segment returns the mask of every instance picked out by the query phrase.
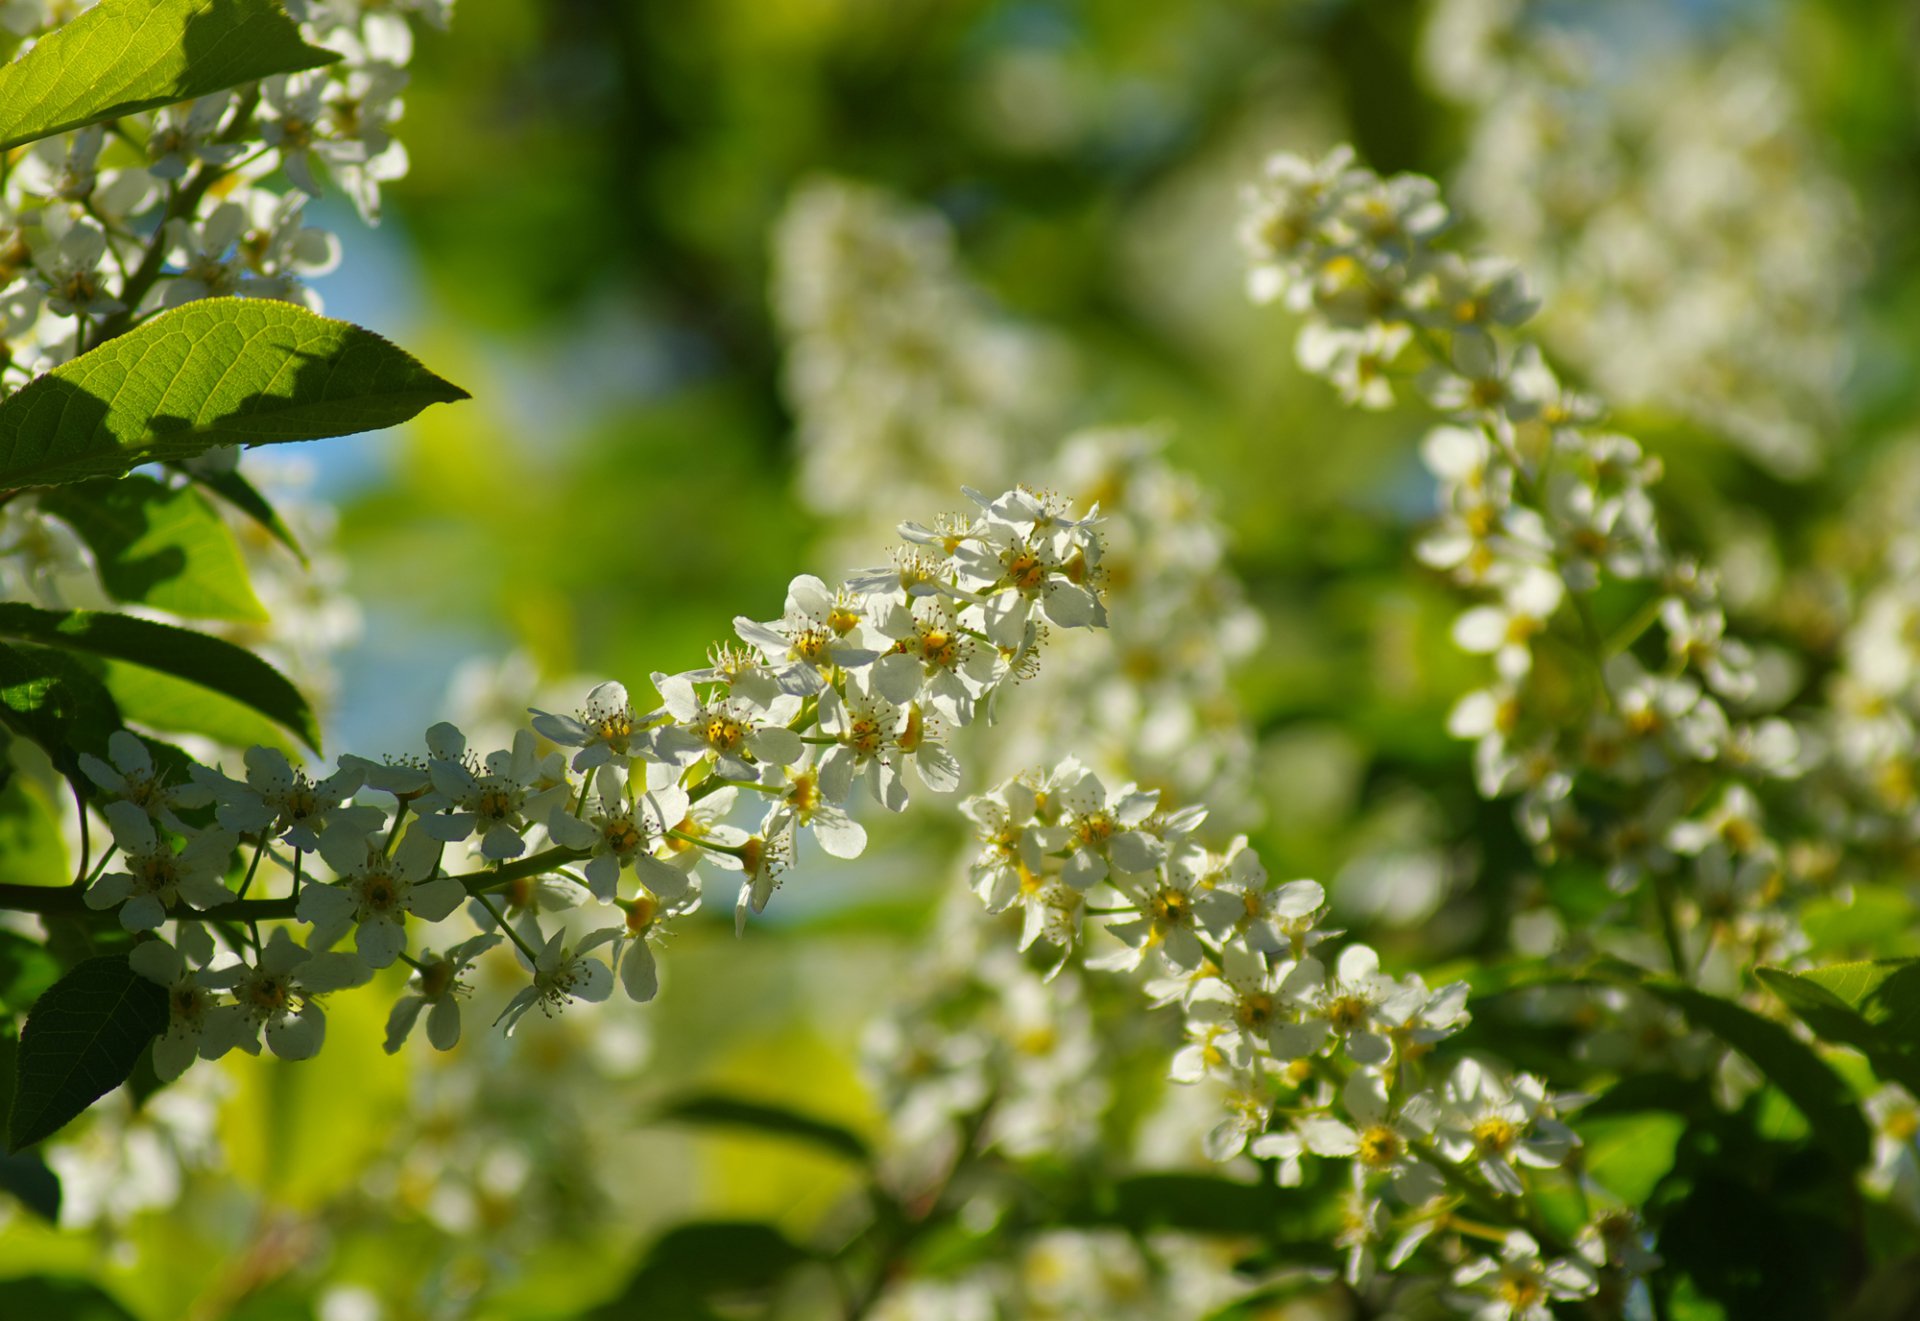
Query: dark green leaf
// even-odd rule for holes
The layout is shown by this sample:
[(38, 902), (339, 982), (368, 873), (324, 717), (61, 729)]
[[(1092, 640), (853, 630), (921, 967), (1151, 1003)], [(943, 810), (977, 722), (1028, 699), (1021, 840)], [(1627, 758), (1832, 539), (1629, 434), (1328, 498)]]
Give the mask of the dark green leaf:
[[(59, 1181), (36, 1152), (0, 1156), (0, 1191), (12, 1195), (30, 1210), (50, 1222), (57, 1221), (61, 1192)], [(0, 1024), (0, 1129), (4, 1126), (10, 1112), (17, 1064), (18, 1042), (12, 1023)]]
[(28, 1152), (0, 1155), (0, 1191), (12, 1196), (33, 1213), (49, 1223), (57, 1223), (62, 1193), (59, 1178), (38, 1154)]
[[(99, 679), (62, 650), (23, 643), (0, 642), (0, 720), (15, 733), (42, 746), (63, 774), (77, 776), (77, 752), (105, 753), (108, 736), (121, 724), (115, 703)], [(0, 608), (32, 610), (28, 607), (4, 604)]]
[(274, 301), (220, 298), (197, 301), (164, 313), (32, 381), (0, 404), (0, 488), (58, 484), (119, 475), (143, 463), (181, 461), (223, 444), (254, 445), (309, 440), (381, 429), (410, 419), (428, 405), (467, 399), (466, 392), (431, 373), (409, 354), (369, 331)]
[(93, 552), (102, 586), (117, 600), (146, 605), (187, 617), (262, 622), (268, 615), (251, 588), (242, 553), (229, 527), (204, 497), (190, 487), (172, 488), (147, 476), (131, 475), (123, 478), (71, 484), (46, 491), (39, 500), (40, 509), (68, 523)]
[(317, 67), (339, 59), (337, 54), (304, 43), (295, 24), (270, 0), (106, 0), (55, 30), (21, 58), (0, 71), (0, 151), (88, 124), (194, 98), (275, 74)]
[(125, 955), (110, 955), (84, 961), (56, 983), (34, 1004), (21, 1036), (12, 1111), (8, 1118), (8, 1150), (16, 1151), (48, 1137), (126, 1079), (151, 1039), (167, 1028), (168, 1004), (165, 989), (133, 972)]
[(812, 1259), (812, 1254), (786, 1237), (776, 1226), (752, 1221), (711, 1221), (683, 1224), (667, 1231), (656, 1241), (621, 1295), (588, 1314), (589, 1318), (624, 1321), (631, 1317), (671, 1317), (699, 1321), (718, 1316), (708, 1300), (764, 1292), (772, 1288), (790, 1271)]
[(727, 1096), (701, 1094), (671, 1100), (658, 1111), (656, 1117), (662, 1121), (703, 1126), (739, 1127), (812, 1145), (861, 1163), (871, 1155), (863, 1138), (842, 1126), (777, 1106)]
[(1850, 1090), (1839, 1076), (1807, 1045), (1781, 1024), (1762, 1017), (1733, 1002), (1666, 979), (1648, 978), (1638, 984), (1683, 1012), (1695, 1025), (1709, 1031), (1750, 1060), (1795, 1106), (1810, 1125), (1814, 1139), (1851, 1168), (1865, 1163), (1870, 1153), (1871, 1134)]
[(0, 1280), (0, 1317), (56, 1321), (137, 1321), (136, 1316), (94, 1284), (83, 1280), (50, 1276), (25, 1276)]
[(86, 611), (49, 611), (18, 603), (0, 603), (0, 636), (42, 642), (126, 662), (186, 680), (240, 702), (292, 731), (311, 747), (319, 747), (319, 732), (313, 713), (297, 689), (268, 664), (241, 647), (201, 633), (124, 615)]

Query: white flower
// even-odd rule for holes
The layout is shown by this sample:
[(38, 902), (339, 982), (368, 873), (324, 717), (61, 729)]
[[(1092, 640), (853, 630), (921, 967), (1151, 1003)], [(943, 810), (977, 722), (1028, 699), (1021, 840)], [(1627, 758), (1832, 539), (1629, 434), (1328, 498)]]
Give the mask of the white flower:
[(1208, 929), (1220, 931), (1262, 954), (1288, 953), (1297, 958), (1328, 935), (1314, 926), (1316, 916), (1325, 903), (1325, 891), (1316, 881), (1298, 880), (1274, 886), (1245, 835), (1233, 837), (1224, 853), (1216, 854), (1191, 843), (1174, 851), (1168, 864), (1173, 871), (1192, 875), (1202, 922)]
[(245, 193), (241, 199), (248, 212), (249, 226), (238, 247), (250, 273), (245, 290), (250, 296), (297, 303), (317, 312), (322, 308), (320, 297), (302, 283), (305, 279), (325, 275), (339, 267), (340, 246), (336, 235), (301, 223), (307, 196), (298, 191), (279, 196), (261, 189)]
[(1445, 1186), (1439, 1174), (1422, 1157), (1419, 1150), (1433, 1131), (1436, 1109), (1431, 1099), (1423, 1093), (1406, 1100), (1397, 1109), (1390, 1104), (1384, 1079), (1372, 1073), (1356, 1072), (1341, 1090), (1341, 1103), (1353, 1122), (1349, 1124), (1328, 1114), (1309, 1116), (1296, 1121), (1295, 1128), (1307, 1150), (1319, 1156), (1351, 1156), (1365, 1176), (1386, 1176), (1399, 1200), (1410, 1206), (1418, 1205)]
[(922, 698), (955, 725), (965, 726), (972, 720), (976, 702), (1008, 672), (997, 647), (985, 644), (964, 624), (952, 600), (925, 596), (908, 604), (892, 598), (874, 610), (874, 630), (892, 643), (889, 652), (874, 664), (869, 680), (874, 691), (891, 702), (904, 703)]
[(1498, 1260), (1480, 1255), (1455, 1270), (1453, 1283), (1487, 1299), (1472, 1310), (1473, 1321), (1552, 1321), (1551, 1302), (1592, 1296), (1598, 1284), (1590, 1265), (1577, 1258), (1542, 1259), (1538, 1243), (1523, 1231), (1510, 1232)]
[[(590, 933), (577, 948), (567, 948), (564, 931), (553, 933), (528, 969), (533, 975), (533, 983), (516, 994), (495, 1021), (510, 1037), (523, 1016), (536, 1005), (550, 1018), (575, 999), (596, 1003), (606, 1000), (612, 991), (613, 973), (607, 963), (587, 956), (589, 950), (619, 938), (621, 931), (616, 927)], [(529, 966), (524, 953), (515, 948), (523, 966)]]
[(845, 697), (834, 687), (821, 692), (816, 715), (821, 732), (837, 741), (819, 757), (819, 784), (828, 801), (843, 802), (850, 796), (855, 777), (864, 778), (876, 800), (890, 811), (904, 811), (909, 797), (900, 769), (901, 753), (898, 736), (905, 719), (899, 706), (856, 680), (848, 680)]
[(153, 1042), (154, 1069), (162, 1081), (171, 1081), (181, 1075), (197, 1057), (213, 1058), (213, 1039), (207, 1033), (217, 999), (174, 947), (159, 939), (136, 944), (129, 957), (133, 971), (168, 989), (169, 1017), (167, 1029)]
[(859, 668), (871, 664), (880, 652), (864, 644), (863, 632), (838, 607), (836, 597), (817, 576), (803, 575), (791, 580), (782, 619), (763, 623), (737, 616), (733, 623), (739, 639), (761, 652), (781, 691), (807, 696), (819, 691), (835, 668)]
[(1564, 598), (1565, 588), (1559, 573), (1528, 565), (1517, 570), (1504, 585), (1502, 604), (1472, 607), (1457, 618), (1453, 627), (1454, 642), (1468, 653), (1493, 656), (1501, 678), (1517, 683), (1531, 670), (1533, 639), (1545, 630)]
[(1372, 322), (1356, 330), (1314, 322), (1307, 323), (1296, 338), (1295, 355), (1301, 368), (1334, 384), (1347, 404), (1371, 411), (1385, 410), (1394, 404), (1391, 368), (1413, 337), (1410, 326)]
[(658, 970), (652, 946), (666, 937), (666, 924), (672, 919), (697, 910), (702, 899), (697, 888), (683, 885), (679, 890), (659, 894), (645, 888), (632, 900), (624, 904), (627, 916), (623, 937), (615, 948), (614, 960), (621, 985), (630, 998), (638, 1002), (648, 1002), (658, 993)]
[(121, 729), (110, 734), (107, 747), (110, 763), (88, 753), (81, 753), (78, 759), (81, 770), (103, 791), (133, 804), (173, 830), (183, 829), (175, 813), (175, 809), (203, 807), (212, 802), (212, 794), (202, 786), (188, 783), (170, 784), (158, 773), (145, 743), (129, 731)]
[(785, 726), (798, 713), (800, 698), (783, 693), (764, 705), (738, 694), (701, 701), (687, 675), (670, 676), (655, 672), (653, 680), (674, 723), (661, 727), (654, 737), (653, 752), (662, 762), (684, 768), (711, 754), (718, 772), (723, 778), (758, 780), (755, 762), (784, 767), (798, 761), (805, 750), (800, 735)]
[(1341, 951), (1331, 978), (1319, 960), (1310, 956), (1299, 961), (1283, 983), (1282, 994), (1302, 1008), (1302, 1022), (1280, 1028), (1274, 1035), (1273, 1050), (1278, 1059), (1293, 1059), (1317, 1053), (1330, 1035), (1343, 1041), (1347, 1054), (1357, 1063), (1372, 1066), (1384, 1065), (1392, 1055), (1388, 1030), (1406, 1018), (1411, 1006), (1425, 999), (1380, 973), (1378, 955), (1366, 945), (1354, 944)]
[(388, 1019), (384, 1048), (388, 1054), (397, 1053), (409, 1035), (423, 1008), (427, 1010), (427, 1036), (434, 1049), (449, 1051), (457, 1045), (462, 1031), (458, 999), (468, 992), (462, 976), (479, 956), (503, 941), (500, 935), (486, 932), (455, 945), (438, 958), (429, 951), (424, 953), (410, 982), (408, 992), (397, 1001)]
[(849, 859), (859, 857), (867, 844), (867, 832), (843, 807), (829, 800), (822, 785), (820, 767), (803, 762), (785, 770), (774, 783), (783, 790), (760, 829), (762, 835), (773, 833), (772, 821), (776, 814), (788, 814), (798, 827), (810, 829), (823, 851), (836, 858)]
[(210, 909), (235, 898), (221, 879), (238, 839), (219, 828), (187, 833), (185, 846), (176, 854), (171, 841), (156, 830), (153, 821), (141, 807), (121, 799), (102, 808), (111, 828), (125, 869), (102, 874), (85, 890), (85, 905), (98, 911), (121, 904), (119, 919), (124, 929), (134, 932), (156, 929), (176, 903), (184, 902), (196, 909)]
[(531, 729), (516, 730), (511, 750), (492, 751), (483, 762), (475, 762), (467, 751), (463, 733), (450, 724), (440, 723), (428, 731), (429, 759), (428, 770), (434, 791), (418, 800), (415, 809), (421, 813), (416, 828), (445, 843), (460, 842), (479, 832), (481, 855), (497, 861), (517, 857), (525, 851), (524, 833), (532, 824), (545, 824), (555, 808), (567, 803), (570, 788), (556, 754), (553, 765), (542, 764)]
[(1470, 1162), (1495, 1189), (1514, 1197), (1526, 1191), (1513, 1167), (1516, 1162), (1537, 1169), (1558, 1168), (1578, 1142), (1576, 1134), (1558, 1119), (1539, 1079), (1523, 1074), (1505, 1082), (1470, 1058), (1457, 1065), (1446, 1086), (1445, 1101), (1435, 1143), (1448, 1160), (1463, 1164)]
[(361, 773), (357, 768), (343, 767), (322, 781), (313, 782), (304, 770), (295, 770), (279, 750), (257, 745), (244, 754), (248, 780), (237, 782), (210, 768), (195, 767), (194, 779), (211, 791), (218, 805), (216, 815), (221, 825), (241, 835), (279, 837), (298, 850), (311, 851), (319, 848), (319, 832), (334, 823), (369, 830), (380, 827), (385, 817), (377, 807), (347, 805), (347, 801), (361, 786)]
[(99, 268), (107, 250), (107, 235), (96, 223), (58, 204), (41, 211), (41, 228), (33, 240), (33, 256), (47, 291), (47, 309), (59, 316), (108, 316), (125, 310), (125, 305), (107, 293), (106, 278)]
[(242, 154), (246, 148), (238, 142), (220, 143), (216, 139), (220, 124), (233, 100), (232, 93), (223, 91), (158, 111), (148, 141), (149, 173), (158, 178), (171, 180), (183, 177), (191, 160), (213, 165), (226, 165)]
[(555, 715), (533, 709), (532, 729), (556, 744), (583, 749), (572, 759), (573, 770), (583, 772), (606, 763), (624, 763), (644, 753), (646, 742), (644, 731), (661, 713), (637, 720), (624, 685), (610, 681), (596, 686), (589, 694), (586, 705), (578, 716)]
[(350, 827), (332, 827), (321, 836), (319, 851), (340, 878), (335, 885), (311, 883), (302, 888), (297, 906), (298, 919), (313, 924), (313, 944), (329, 947), (353, 926), (357, 951), (370, 968), (390, 966), (406, 948), (405, 918), (410, 914), (433, 923), (448, 917), (467, 895), (460, 879), (435, 875), (443, 845), (424, 830), (408, 831), (389, 855), (382, 832), (364, 833)]
[[(1041, 828), (1037, 833), (1045, 853), (1068, 852), (1062, 879), (1082, 892), (1114, 873), (1123, 875), (1153, 872), (1165, 856), (1165, 844), (1141, 828), (1157, 807), (1158, 792), (1142, 792), (1132, 785), (1123, 786), (1110, 796), (1098, 776), (1071, 760), (1060, 767), (1055, 778), (1059, 787), (1053, 796), (1062, 815), (1060, 825)], [(1173, 883), (1189, 891), (1197, 878), (1188, 877)]]
[(273, 930), (254, 967), (240, 964), (202, 974), (205, 985), (229, 990), (235, 1003), (214, 1008), (206, 1031), (218, 1054), (234, 1047), (257, 1055), (263, 1027), (268, 1048), (281, 1059), (302, 1060), (317, 1054), (325, 1038), (325, 1016), (317, 997), (326, 993), (364, 984), (371, 974), (359, 958), (340, 952), (312, 953), (296, 944), (284, 927)]
[(626, 785), (614, 766), (603, 766), (597, 773), (599, 810), (583, 821), (561, 806), (554, 809), (547, 825), (556, 844), (591, 854), (584, 870), (593, 895), (605, 903), (615, 899), (620, 873), (628, 868), (652, 891), (676, 895), (686, 890), (686, 873), (654, 856), (652, 850), (669, 827), (684, 818), (690, 805), (686, 792), (673, 785), (629, 799)]
[(236, 245), (247, 229), (247, 216), (243, 206), (227, 201), (198, 224), (181, 217), (167, 222), (166, 231), (170, 258), (180, 266), (180, 272), (163, 287), (162, 306), (171, 307), (202, 298), (234, 295), (241, 292), (246, 282), (244, 260)]

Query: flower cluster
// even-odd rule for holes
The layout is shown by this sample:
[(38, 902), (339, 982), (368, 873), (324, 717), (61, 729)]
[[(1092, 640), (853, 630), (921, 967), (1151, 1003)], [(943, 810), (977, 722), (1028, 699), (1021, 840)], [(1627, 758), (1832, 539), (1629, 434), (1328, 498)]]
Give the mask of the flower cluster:
[[(866, 838), (849, 813), (863, 788), (893, 812), (906, 808), (912, 783), (943, 793), (957, 788), (960, 768), (944, 744), (948, 731), (988, 717), (1001, 690), (1035, 667), (1044, 632), (1101, 625), (1101, 543), (1094, 514), (1075, 518), (1063, 503), (1018, 489), (977, 499), (977, 516), (935, 532), (907, 523), (893, 560), (830, 589), (816, 577), (794, 579), (780, 618), (734, 621), (738, 642), (716, 645), (706, 668), (653, 678), (662, 705), (637, 713), (622, 684), (600, 684), (576, 714), (537, 712), (508, 748), (478, 755), (450, 723), (428, 729), (423, 758), (385, 765), (349, 755), (319, 779), (264, 746), (246, 753), (244, 779), (196, 766), (188, 783), (167, 782), (142, 741), (124, 732), (84, 768), (101, 792), (115, 847), (101, 861), (84, 895), (89, 907), (114, 910), (127, 931), (146, 934), (173, 922), (175, 939), (138, 945), (135, 968), (169, 989), (172, 1016), (155, 1061), (164, 1077), (235, 1048), (303, 1059), (321, 1046), (324, 996), (404, 959), (416, 975), (389, 1023), (389, 1049), (397, 1049), (424, 1010), (432, 1044), (449, 1049), (460, 1037), (459, 999), (473, 961), (504, 938), (519, 953), (527, 980), (499, 1017), (509, 1032), (532, 1009), (552, 1014), (574, 1000), (606, 1000), (617, 981), (634, 1000), (651, 999), (659, 983), (653, 948), (701, 901), (705, 871), (738, 876), (737, 922), (762, 909), (807, 838), (834, 857), (858, 856)], [(292, 915), (312, 928), (304, 944), (279, 926), (264, 940), (220, 919), (250, 889), (266, 858), (290, 876)], [(435, 951), (410, 952), (414, 924), (442, 924), (464, 904), (482, 933)], [(601, 921), (554, 917), (586, 905)], [(463, 853), (480, 865), (462, 873), (447, 869)], [(237, 891), (227, 881), (246, 860)]]
[(1423, 49), (1430, 82), (1469, 114), (1468, 143), (1454, 190), (1497, 248), (1523, 260), (1549, 296), (1543, 331), (1554, 348), (1619, 403), (1679, 416), (1733, 442), (1780, 473), (1804, 477), (1826, 456), (1851, 355), (1845, 327), (1859, 300), (1865, 264), (1855, 199), (1810, 135), (1781, 61), (1753, 34), (1704, 42), (1683, 18), (1642, 3), (1633, 22), (1613, 13), (1601, 24), (1550, 6), (1507, 0), (1444, 0), (1429, 22)]
[[(1022, 949), (1041, 941), (1060, 947), (1062, 963), (1079, 948), (1092, 921), (1118, 942), (1086, 966), (1137, 974), (1151, 1004), (1179, 1008), (1185, 1043), (1172, 1058), (1168, 1076), (1180, 1083), (1217, 1085), (1226, 1110), (1206, 1138), (1211, 1158), (1273, 1160), (1281, 1187), (1301, 1186), (1314, 1160), (1346, 1162), (1347, 1279), (1360, 1287), (1379, 1271), (1461, 1261), (1451, 1278), (1465, 1293), (1536, 1302), (1624, 1290), (1650, 1266), (1645, 1256), (1605, 1249), (1599, 1219), (1577, 1243), (1554, 1240), (1526, 1207), (1531, 1181), (1579, 1179), (1572, 1157), (1579, 1140), (1562, 1115), (1577, 1099), (1552, 1095), (1537, 1077), (1506, 1073), (1472, 1055), (1437, 1069), (1435, 1051), (1468, 1022), (1464, 982), (1433, 989), (1417, 975), (1388, 976), (1373, 948), (1355, 942), (1332, 954), (1322, 886), (1310, 880), (1272, 881), (1243, 836), (1216, 851), (1199, 840), (1205, 810), (1161, 811), (1155, 794), (1127, 785), (1112, 789), (1071, 759), (1043, 775), (1015, 778), (964, 805), (977, 828), (976, 890), (990, 912), (1018, 908), (1024, 914)], [(1469, 1243), (1485, 1237), (1487, 1217), (1502, 1225), (1498, 1257), (1474, 1253)]]
[(816, 509), (846, 515), (871, 506), (873, 492), (883, 491), (913, 507), (943, 498), (960, 485), (999, 483), (1013, 459), (1047, 443), (1049, 426), (1061, 409), (1062, 350), (1046, 336), (993, 315), (988, 299), (959, 271), (952, 232), (940, 215), (913, 207), (875, 187), (819, 179), (797, 190), (775, 230), (773, 302), (788, 343), (783, 383), (797, 415), (800, 494)]
[[(1307, 315), (1298, 339), (1299, 360), (1363, 407), (1385, 402), (1407, 385), (1447, 420), (1424, 438), (1422, 456), (1439, 483), (1439, 521), (1417, 548), (1420, 560), (1485, 598), (1455, 621), (1455, 643), (1494, 662), (1495, 681), (1458, 702), (1450, 731), (1475, 743), (1476, 779), (1486, 797), (1515, 797), (1521, 825), (1544, 859), (1572, 851), (1601, 859), (1617, 892), (1631, 894), (1651, 875), (1666, 909), (1679, 877), (1709, 940), (1756, 958), (1791, 954), (1798, 936), (1781, 909), (1791, 897), (1783, 852), (1762, 805), (1768, 788), (1802, 775), (1809, 763), (1794, 725), (1767, 714), (1752, 647), (1731, 634), (1714, 571), (1672, 551), (1663, 539), (1650, 489), (1661, 468), (1632, 438), (1603, 428), (1600, 402), (1562, 386), (1534, 345), (1512, 333), (1536, 308), (1517, 269), (1502, 260), (1461, 258), (1447, 244), (1449, 213), (1433, 181), (1409, 174), (1386, 179), (1355, 165), (1344, 147), (1317, 162), (1280, 154), (1250, 193), (1243, 238), (1252, 259), (1250, 291)], [(1631, 584), (1637, 608), (1606, 629), (1595, 603), (1609, 584)], [(1688, 972), (1708, 949), (1685, 950), (1671, 910), (1664, 920), (1675, 968)]]

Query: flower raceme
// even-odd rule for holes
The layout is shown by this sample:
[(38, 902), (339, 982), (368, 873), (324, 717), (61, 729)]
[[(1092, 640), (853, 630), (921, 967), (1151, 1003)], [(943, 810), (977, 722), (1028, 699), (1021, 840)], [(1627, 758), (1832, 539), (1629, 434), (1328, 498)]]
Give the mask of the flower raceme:
[[(795, 579), (780, 620), (736, 620), (737, 646), (716, 646), (711, 667), (654, 678), (661, 707), (637, 714), (623, 685), (600, 684), (576, 715), (535, 711), (508, 748), (477, 755), (459, 729), (443, 722), (426, 731), (424, 757), (384, 764), (344, 755), (333, 773), (316, 778), (267, 747), (246, 752), (244, 779), (198, 765), (180, 790), (161, 783), (138, 741), (116, 740), (112, 762), (88, 759), (120, 857), (120, 870), (99, 869), (85, 895), (136, 933), (172, 928), (135, 966), (171, 990), (168, 1068), (260, 1042), (291, 1059), (317, 1050), (324, 1031), (323, 996), (402, 960), (416, 972), (389, 1025), (388, 1048), (397, 1049), (423, 1009), (436, 1047), (457, 1042), (463, 971), (493, 942), (511, 940), (530, 981), (500, 1017), (509, 1031), (533, 1008), (551, 1015), (575, 999), (603, 1000), (617, 982), (641, 1001), (657, 993), (655, 951), (676, 919), (698, 908), (707, 874), (738, 874), (737, 921), (763, 909), (808, 837), (831, 857), (857, 857), (866, 837), (848, 811), (864, 789), (890, 811), (905, 809), (913, 782), (942, 794), (958, 788), (960, 768), (941, 737), (949, 724), (969, 724), (998, 691), (1029, 673), (1041, 625), (1074, 629), (1104, 622), (1097, 509), (1077, 517), (1056, 497), (1016, 490), (976, 501), (971, 521), (950, 521), (936, 544), (911, 523), (894, 567), (866, 572), (833, 589), (812, 576)], [(1140, 796), (1109, 814), (1095, 784), (1068, 789), (1087, 884), (1095, 865), (1136, 866), (1160, 846), (1136, 829), (1151, 801)], [(202, 915), (251, 919), (258, 907), (242, 902), (267, 861), (290, 878), (284, 908), (309, 929), (301, 942), (285, 926), (245, 940), (230, 923), (220, 952), (196, 924)], [(464, 904), (482, 933), (438, 955), (410, 952), (418, 923), (441, 924)], [(227, 881), (245, 864), (238, 893)]]

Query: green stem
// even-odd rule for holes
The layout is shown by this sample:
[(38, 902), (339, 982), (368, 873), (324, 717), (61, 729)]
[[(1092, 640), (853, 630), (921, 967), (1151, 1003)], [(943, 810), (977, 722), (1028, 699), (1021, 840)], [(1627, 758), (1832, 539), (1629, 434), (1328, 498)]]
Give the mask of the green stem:
[(741, 847), (718, 844), (704, 838), (674, 829), (670, 829), (663, 833), (668, 837), (716, 852), (728, 854), (737, 858), (743, 856), (744, 851)]
[(538, 955), (524, 938), (510, 924), (504, 914), (485, 894), (475, 891), (473, 897), (494, 919), (499, 928), (507, 935), (526, 957), (531, 965), (537, 967)]
[(262, 857), (266, 850), (267, 836), (263, 833), (247, 872), (237, 892), (240, 899), (244, 900), (258, 868)]

